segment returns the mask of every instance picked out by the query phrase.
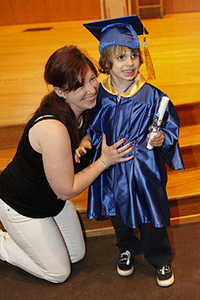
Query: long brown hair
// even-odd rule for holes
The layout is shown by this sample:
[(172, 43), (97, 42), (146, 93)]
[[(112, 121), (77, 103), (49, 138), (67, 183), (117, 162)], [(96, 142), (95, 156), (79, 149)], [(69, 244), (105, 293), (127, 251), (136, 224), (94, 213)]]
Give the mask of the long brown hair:
[[(98, 73), (96, 65), (84, 52), (79, 50), (76, 46), (70, 45), (72, 46), (65, 46), (59, 49), (52, 54), (45, 65), (44, 78), (47, 84), (51, 84), (55, 87), (58, 87), (69, 92), (78, 88), (83, 85), (84, 81), (85, 75), (89, 67), (94, 72), (95, 76), (98, 76)], [(73, 111), (70, 106), (65, 100), (64, 98), (60, 97), (53, 91), (46, 95), (43, 99), (40, 105), (39, 110), (42, 115), (44, 110), (53, 115), (61, 121), (67, 128), (69, 132), (72, 142), (73, 148), (79, 147), (78, 146), (80, 139), (84, 136), (89, 125), (91, 120), (91, 110), (87, 110), (83, 112), (83, 126), (78, 130), (76, 117)]]

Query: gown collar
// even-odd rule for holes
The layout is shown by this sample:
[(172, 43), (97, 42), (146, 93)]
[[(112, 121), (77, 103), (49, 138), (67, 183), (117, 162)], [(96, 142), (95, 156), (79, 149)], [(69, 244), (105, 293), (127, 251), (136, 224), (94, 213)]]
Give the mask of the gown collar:
[[(146, 81), (142, 74), (140, 72), (133, 83), (120, 95), (127, 98), (128, 97), (130, 97), (136, 94), (142, 87), (146, 82)], [(118, 95), (118, 93), (112, 85), (111, 83), (110, 76), (110, 74), (107, 78), (102, 81), (102, 85), (105, 90), (111, 94), (116, 95)]]

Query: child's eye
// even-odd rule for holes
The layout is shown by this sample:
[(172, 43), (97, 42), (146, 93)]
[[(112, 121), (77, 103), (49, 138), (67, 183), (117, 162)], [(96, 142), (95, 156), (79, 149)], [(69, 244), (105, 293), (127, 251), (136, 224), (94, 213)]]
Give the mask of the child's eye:
[(139, 56), (140, 55), (134, 54), (133, 53), (132, 58), (133, 60), (137, 59)]
[(95, 75), (91, 77), (90, 81), (92, 81), (96, 80), (96, 76)]
[(117, 57), (117, 59), (122, 60), (124, 57), (124, 55), (121, 55)]

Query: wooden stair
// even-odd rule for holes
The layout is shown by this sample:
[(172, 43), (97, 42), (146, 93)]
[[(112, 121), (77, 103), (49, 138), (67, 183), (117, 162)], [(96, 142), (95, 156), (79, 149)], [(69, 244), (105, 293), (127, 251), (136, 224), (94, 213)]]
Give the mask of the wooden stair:
[[(171, 214), (171, 224), (180, 224), (200, 221), (200, 141), (200, 102), (188, 104), (178, 105), (176, 107), (181, 122), (180, 133), (180, 144), (185, 167), (185, 171), (171, 170), (168, 167), (168, 179), (167, 190)], [(78, 196), (72, 199), (76, 209), (80, 217), (81, 222), (86, 235), (89, 236), (106, 235), (114, 232), (109, 219), (103, 217), (97, 220), (89, 220), (86, 218), (87, 196), (87, 189)], [(11, 160), (15, 153), (17, 145), (23, 131), (24, 124), (18, 124), (20, 125), (0, 126), (0, 173)]]

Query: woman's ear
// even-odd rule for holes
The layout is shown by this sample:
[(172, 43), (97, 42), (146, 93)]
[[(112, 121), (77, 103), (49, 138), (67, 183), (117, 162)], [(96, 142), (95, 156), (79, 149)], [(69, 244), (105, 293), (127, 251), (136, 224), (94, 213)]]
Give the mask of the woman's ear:
[(54, 90), (55, 92), (58, 96), (63, 98), (66, 99), (65, 92), (60, 88), (56, 86), (55, 85)]

